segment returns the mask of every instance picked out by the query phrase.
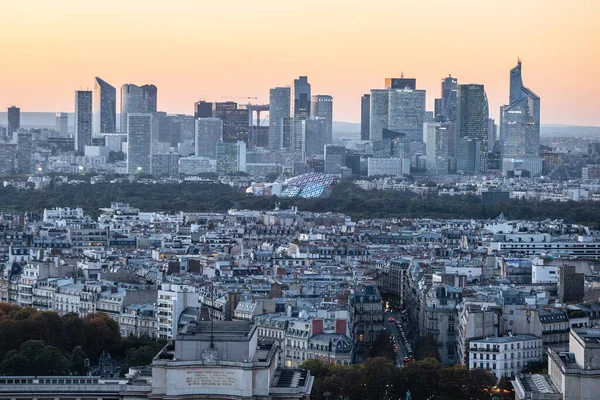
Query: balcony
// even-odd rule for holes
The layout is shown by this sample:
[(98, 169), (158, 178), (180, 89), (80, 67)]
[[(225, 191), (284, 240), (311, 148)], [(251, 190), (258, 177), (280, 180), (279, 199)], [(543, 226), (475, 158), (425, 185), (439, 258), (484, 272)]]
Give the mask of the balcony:
[(500, 352), (500, 348), (498, 347), (493, 347), (487, 348), (481, 347), (483, 348), (476, 347), (472, 347), (468, 350), (476, 352), (492, 352), (496, 353)]

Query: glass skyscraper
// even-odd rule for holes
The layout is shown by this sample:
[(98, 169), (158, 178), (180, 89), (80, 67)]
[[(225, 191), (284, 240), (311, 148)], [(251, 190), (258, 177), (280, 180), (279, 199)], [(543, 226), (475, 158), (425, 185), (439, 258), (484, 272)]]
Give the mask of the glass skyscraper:
[(291, 87), (278, 87), (270, 89), (269, 116), (269, 124), (268, 145), (269, 149), (276, 150), (281, 149), (284, 145), (283, 135), (284, 131), (284, 120), (290, 118), (291, 98), (290, 100), (291, 91)]
[(7, 117), (8, 119), (7, 136), (12, 137), (12, 134), (18, 131), (20, 127), (20, 108), (14, 106), (8, 107), (8, 112)]
[[(456, 121), (456, 139), (455, 143), (458, 148), (460, 139), (468, 139), (477, 141), (477, 145), (480, 155), (477, 163), (471, 163), (468, 165), (477, 165), (481, 171), (485, 171), (488, 151), (488, 126), (489, 110), (487, 97), (485, 91), (484, 85), (476, 84), (462, 84), (457, 86)], [(457, 149), (455, 152), (456, 156), (457, 170), (461, 160)]]
[(311, 107), (310, 111), (311, 119), (323, 119), (325, 122), (325, 127), (323, 133), (323, 139), (322, 137), (323, 146), (327, 144), (332, 144), (333, 108), (333, 98), (329, 95), (316, 95), (312, 96)]
[(521, 60), (510, 72), (510, 104), (501, 107), (500, 135), (501, 154), (502, 160), (537, 158), (539, 154), (540, 118), (540, 98), (532, 91), (523, 85), (521, 70)]
[(364, 94), (361, 98), (361, 140), (369, 140), (370, 124), (370, 94)]
[(306, 76), (301, 76), (294, 80), (291, 87), (290, 100), (290, 109), (292, 140), (292, 151), (302, 151), (304, 146), (303, 142), (305, 125), (301, 122), (310, 118), (311, 96), (311, 85), (309, 84)]
[(75, 138), (75, 149), (77, 154), (84, 155), (85, 147), (91, 145), (92, 139), (92, 91), (75, 91), (75, 98), (74, 128)]
[(94, 135), (98, 136), (103, 133), (112, 133), (116, 132), (116, 88), (97, 76), (95, 80), (93, 100), (93, 131)]
[(139, 86), (132, 84), (124, 84), (121, 88), (121, 111), (120, 118), (121, 122), (120, 129), (121, 132), (127, 132), (127, 113), (151, 113), (157, 111), (157, 89), (155, 85), (147, 85)]
[(151, 173), (150, 163), (151, 152), (152, 122), (153, 118), (151, 113), (128, 113), (127, 150), (127, 170), (129, 174), (147, 174)]

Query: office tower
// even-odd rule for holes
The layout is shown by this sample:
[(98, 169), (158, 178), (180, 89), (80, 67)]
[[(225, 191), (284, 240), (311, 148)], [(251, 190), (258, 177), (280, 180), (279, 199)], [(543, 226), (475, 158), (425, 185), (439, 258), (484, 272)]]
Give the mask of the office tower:
[(215, 159), (216, 155), (216, 144), (222, 140), (223, 132), (223, 121), (218, 118), (197, 118), (195, 126), (196, 137), (195, 140), (195, 157), (206, 157)]
[(76, 91), (75, 94), (74, 130), (75, 148), (77, 154), (83, 155), (86, 146), (91, 145), (92, 139), (92, 91)]
[(15, 170), (15, 157), (17, 148), (16, 144), (10, 143), (0, 143), (0, 174), (5, 175), (9, 175), (14, 174)]
[(284, 119), (290, 117), (291, 101), (291, 87), (278, 87), (270, 89), (269, 118), (269, 149), (279, 149), (283, 147), (283, 143)]
[(164, 152), (162, 153), (155, 153), (151, 154), (151, 175), (158, 176), (177, 177), (179, 170), (179, 160), (180, 158), (179, 154), (173, 153)]
[(308, 119), (310, 117), (311, 95), (311, 85), (309, 84), (306, 76), (301, 76), (297, 79), (295, 79), (291, 87), (290, 100), (290, 109), (292, 140), (291, 151), (302, 151), (304, 146), (302, 141), (304, 134), (303, 130), (305, 126), (301, 121)]
[(389, 93), (387, 89), (372, 89), (370, 96), (370, 135), (369, 140), (373, 141), (382, 139), (382, 134), (383, 130), (388, 128)]
[(370, 124), (370, 104), (371, 100), (370, 98), (370, 94), (364, 94), (361, 98), (361, 140), (369, 140)]
[(213, 116), (213, 103), (211, 102), (207, 102), (203, 100), (199, 101), (194, 103), (194, 119), (203, 118), (212, 118)]
[(100, 78), (96, 76), (95, 81), (93, 99), (93, 132), (96, 137), (103, 133), (112, 133), (116, 132), (116, 89), (111, 85)]
[(56, 128), (55, 128), (58, 133), (63, 136), (67, 136), (68, 134), (68, 114), (66, 113), (58, 112), (55, 116)]
[(238, 108), (238, 104), (234, 102), (230, 101), (228, 102), (217, 102), (213, 104), (213, 117), (221, 119), (223, 122), (223, 128), (222, 141), (226, 142), (235, 143), (240, 140), (241, 140), (247, 143), (248, 141), (250, 126), (250, 110)]
[(127, 117), (128, 113), (152, 113), (157, 111), (157, 89), (155, 85), (147, 85), (139, 86), (132, 84), (124, 84), (121, 88), (121, 112), (120, 117), (121, 121), (120, 132), (127, 132)]
[(497, 139), (496, 135), (497, 133), (497, 125), (495, 124), (495, 120), (492, 118), (488, 118), (487, 122), (488, 142), (488, 153), (494, 152), (493, 151), (494, 144)]
[(423, 126), (425, 115), (425, 90), (401, 89), (388, 89), (389, 96), (388, 105), (388, 129), (407, 135), (412, 141), (423, 141)]
[(481, 146), (479, 140), (466, 137), (458, 138), (456, 142), (456, 168), (457, 172), (460, 172), (472, 174), (476, 174), (482, 170), (480, 163), (481, 161)]
[(13, 134), (14, 141), (16, 145), (15, 164), (15, 169), (17, 174), (31, 174), (33, 171), (33, 164), (32, 160), (33, 150), (32, 134), (29, 133), (19, 132)]
[(457, 79), (450, 75), (441, 81), (441, 98), (435, 100), (434, 118), (438, 122), (446, 122), (444, 121), (454, 122), (456, 118), (457, 90)]
[(407, 89), (416, 90), (416, 79), (412, 78), (404, 78), (403, 76), (400, 78), (385, 78), (385, 89)]
[(344, 146), (326, 145), (324, 152), (324, 173), (329, 174), (341, 174), (341, 168), (345, 166), (345, 159), (346, 149)]
[[(456, 146), (458, 146), (458, 140), (464, 138), (476, 140), (480, 151), (480, 158), (477, 164), (484, 172), (486, 169), (486, 161), (488, 150), (488, 122), (489, 114), (487, 97), (485, 92), (484, 85), (474, 84), (462, 84), (457, 86), (456, 128)], [(456, 152), (457, 168), (458, 170), (459, 156), (458, 151)]]
[(303, 140), (304, 146), (303, 150), (307, 156), (324, 155), (324, 146), (332, 143), (327, 143), (327, 134), (328, 124), (326, 119), (317, 117), (301, 122), (305, 123), (304, 132), (305, 136)]
[(454, 124), (449, 122), (437, 123), (427, 124), (427, 147), (426, 151), (427, 157), (427, 170), (428, 174), (437, 175), (443, 175), (448, 174), (450, 167), (450, 159), (451, 155), (450, 146), (454, 144)]
[(152, 120), (152, 113), (128, 113), (128, 118), (127, 125), (128, 129), (127, 134), (127, 170), (129, 174), (151, 174), (151, 163), (150, 158), (151, 154)]
[(331, 144), (332, 142), (333, 111), (333, 100), (332, 96), (326, 95), (316, 95), (312, 97), (310, 113), (312, 118), (316, 118), (325, 120), (324, 144)]
[(216, 145), (216, 167), (217, 173), (224, 174), (231, 174), (239, 171), (246, 172), (246, 143), (242, 141), (237, 141), (236, 143), (226, 142), (218, 142)]
[(519, 60), (518, 65), (513, 68), (510, 73), (510, 104), (505, 106), (501, 107), (500, 135), (501, 155), (502, 160), (519, 159), (529, 159), (539, 157), (540, 113), (540, 97), (523, 85), (521, 73), (521, 61)]
[(20, 108), (13, 106), (12, 106), (8, 108), (8, 121), (7, 136), (11, 137), (13, 133), (18, 131), (20, 127)]

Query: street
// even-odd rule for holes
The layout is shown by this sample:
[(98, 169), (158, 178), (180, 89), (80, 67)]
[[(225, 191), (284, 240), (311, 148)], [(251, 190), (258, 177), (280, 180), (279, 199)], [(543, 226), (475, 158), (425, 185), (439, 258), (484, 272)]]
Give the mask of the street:
[[(406, 341), (403, 335), (402, 328), (399, 328), (397, 322), (400, 321), (400, 313), (384, 313), (384, 318), (386, 330), (389, 332), (393, 339), (396, 352), (396, 364), (399, 368), (404, 366), (404, 358), (410, 356), (408, 351), (406, 347)], [(394, 318), (394, 322), (389, 321), (390, 317)]]

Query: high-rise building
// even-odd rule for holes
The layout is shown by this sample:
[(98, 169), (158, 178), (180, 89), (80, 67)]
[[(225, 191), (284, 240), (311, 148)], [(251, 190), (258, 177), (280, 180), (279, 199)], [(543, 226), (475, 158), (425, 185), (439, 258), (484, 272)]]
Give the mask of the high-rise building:
[(306, 76), (301, 76), (297, 79), (295, 79), (291, 87), (290, 100), (290, 113), (291, 121), (292, 143), (291, 151), (301, 151), (304, 147), (303, 140), (304, 134), (303, 130), (305, 126), (302, 122), (310, 117), (311, 97), (311, 85), (309, 84)]
[(412, 78), (404, 78), (403, 76), (400, 78), (385, 78), (385, 89), (407, 89), (416, 90), (416, 79)]
[(218, 142), (222, 141), (223, 131), (223, 121), (218, 118), (197, 118), (195, 126), (196, 137), (195, 142), (195, 157), (207, 157), (212, 159), (216, 159), (216, 146)]
[[(456, 146), (458, 146), (458, 140), (465, 138), (477, 141), (480, 154), (480, 158), (477, 164), (482, 171), (486, 171), (486, 162), (488, 150), (488, 123), (489, 113), (487, 97), (485, 92), (484, 85), (476, 84), (462, 84), (457, 86), (456, 128)], [(458, 152), (456, 152), (457, 168), (458, 170), (459, 157)]]
[(435, 105), (434, 116), (437, 121), (442, 122), (447, 121), (454, 122), (456, 118), (457, 90), (457, 79), (450, 75), (441, 81), (441, 93), (442, 97), (438, 99), (435, 99)]
[(67, 136), (68, 134), (68, 113), (58, 112), (55, 116), (56, 127), (55, 128), (58, 133), (63, 136)]
[(302, 122), (305, 123), (304, 132), (305, 136), (303, 140), (304, 146), (303, 150), (307, 156), (324, 155), (324, 146), (332, 143), (327, 143), (327, 133), (328, 125), (326, 119), (316, 117)]
[(17, 147), (16, 149), (16, 144), (10, 143), (0, 143), (0, 175), (9, 175), (14, 174), (15, 170), (15, 158)]
[(532, 91), (523, 85), (521, 70), (521, 61), (510, 71), (510, 104), (505, 106), (501, 107), (500, 136), (501, 154), (502, 160), (519, 159), (529, 159), (539, 157), (540, 113), (540, 98)]
[(93, 110), (92, 106), (93, 102), (92, 97), (92, 91), (76, 91), (75, 94), (74, 130), (74, 135), (75, 149), (78, 154), (83, 155), (86, 146), (92, 145), (92, 120)]
[(472, 174), (476, 174), (481, 171), (480, 160), (481, 162), (481, 151), (480, 149), (481, 145), (478, 140), (466, 137), (461, 138), (457, 138), (456, 145), (456, 168), (457, 172), (460, 172)]
[(291, 87), (278, 87), (270, 89), (269, 118), (269, 134), (268, 145), (269, 149), (277, 150), (282, 148), (283, 146), (284, 119), (289, 119), (291, 106)]
[(33, 171), (33, 161), (32, 157), (33, 153), (32, 133), (19, 132), (13, 134), (14, 141), (16, 145), (16, 153), (15, 158), (16, 164), (15, 169), (17, 174), (31, 174)]
[(324, 173), (329, 174), (341, 174), (341, 168), (345, 166), (345, 160), (346, 148), (343, 146), (329, 145), (324, 146)]
[(17, 132), (19, 130), (20, 126), (20, 108), (13, 106), (12, 106), (8, 108), (8, 121), (7, 136), (11, 137), (13, 133)]
[(369, 140), (373, 141), (382, 139), (383, 130), (388, 128), (389, 93), (388, 89), (372, 89), (370, 96), (370, 135)]
[(332, 96), (328, 95), (316, 95), (312, 97), (310, 113), (312, 118), (317, 118), (325, 120), (324, 144), (332, 144), (333, 111), (333, 100)]
[(388, 112), (388, 129), (407, 135), (413, 141), (423, 141), (423, 126), (425, 115), (425, 90), (401, 89), (389, 89)]
[(428, 174), (437, 175), (443, 175), (448, 174), (450, 167), (450, 160), (451, 154), (450, 147), (454, 142), (454, 124), (449, 122), (438, 123), (427, 124), (427, 170)]
[(240, 140), (248, 143), (250, 127), (250, 110), (238, 108), (238, 104), (229, 100), (228, 102), (215, 102), (213, 105), (213, 117), (221, 119), (223, 122), (223, 129), (222, 140), (225, 142), (235, 143)]
[(194, 119), (203, 118), (212, 118), (213, 116), (213, 103), (202, 100), (201, 101), (195, 102), (194, 105)]
[(120, 132), (127, 132), (127, 113), (152, 113), (157, 111), (157, 89), (155, 85), (147, 85), (139, 86), (132, 84), (124, 84), (121, 88), (121, 112), (120, 117), (121, 121)]
[(370, 104), (371, 100), (370, 98), (370, 94), (364, 94), (361, 98), (361, 140), (369, 140), (370, 124)]
[(93, 132), (96, 137), (103, 133), (112, 133), (116, 132), (116, 89), (110, 84), (96, 76), (95, 80), (93, 100)]
[(217, 173), (226, 174), (234, 173), (239, 171), (246, 172), (246, 143), (242, 141), (235, 142), (237, 143), (223, 142), (218, 142), (216, 145), (216, 167)]
[(153, 118), (151, 113), (128, 113), (128, 120), (127, 125), (128, 129), (127, 136), (127, 170), (129, 174), (151, 174), (151, 153), (152, 123)]
[(177, 177), (179, 170), (179, 161), (180, 157), (179, 154), (173, 153), (152, 153), (151, 156), (151, 174), (155, 176), (160, 176)]

